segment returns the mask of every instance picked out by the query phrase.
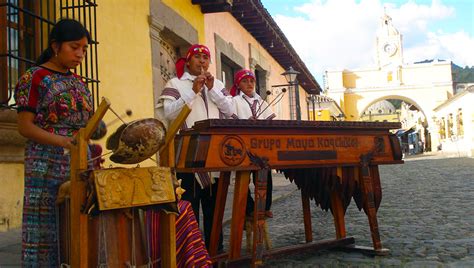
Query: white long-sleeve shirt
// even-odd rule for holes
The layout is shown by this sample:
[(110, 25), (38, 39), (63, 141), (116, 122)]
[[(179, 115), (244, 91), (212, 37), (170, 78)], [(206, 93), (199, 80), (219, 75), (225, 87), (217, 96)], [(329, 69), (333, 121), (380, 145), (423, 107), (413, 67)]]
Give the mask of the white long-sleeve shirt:
[[(227, 92), (222, 82), (215, 78), (213, 88), (209, 90), (206, 86), (197, 95), (193, 90), (193, 81), (197, 77), (185, 72), (181, 78), (173, 78), (167, 82), (161, 96), (159, 98), (157, 107), (161, 106), (164, 111), (164, 118), (167, 124), (177, 118), (184, 105), (188, 105), (192, 110), (185, 121), (185, 128), (189, 128), (193, 126), (196, 121), (208, 119), (229, 117), (235, 113), (235, 109), (232, 98)], [(219, 174), (214, 172), (210, 177), (208, 173), (196, 173), (195, 178), (203, 189), (210, 184), (215, 183), (214, 178)]]
[(167, 82), (161, 96), (159, 98), (163, 105), (165, 118), (170, 122), (176, 118), (186, 103), (192, 110), (187, 119), (186, 120), (186, 127), (192, 127), (196, 121), (214, 118), (223, 118), (228, 117), (235, 113), (235, 108), (231, 96), (226, 95), (226, 91), (222, 82), (216, 79), (215, 78), (213, 88), (209, 90), (205, 85), (203, 90), (197, 94), (192, 90), (193, 82), (196, 77), (186, 72), (185, 72), (181, 78), (173, 78)]
[[(276, 117), (271, 108), (266, 101), (261, 98), (258, 94), (254, 93), (252, 98), (248, 96), (241, 91), (240, 94), (233, 97), (233, 99), (235, 110), (235, 115), (231, 116), (232, 118), (245, 119), (253, 118), (257, 119), (270, 120)], [(254, 106), (255, 111), (252, 111), (252, 106)]]

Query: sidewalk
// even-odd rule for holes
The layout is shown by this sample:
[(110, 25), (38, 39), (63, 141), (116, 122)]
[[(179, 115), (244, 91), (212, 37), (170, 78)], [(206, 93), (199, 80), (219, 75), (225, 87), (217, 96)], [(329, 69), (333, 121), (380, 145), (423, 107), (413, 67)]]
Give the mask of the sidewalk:
[(435, 151), (433, 152), (425, 152), (421, 154), (410, 155), (406, 155), (403, 160), (405, 161), (424, 160), (442, 159), (457, 158), (465, 157), (470, 158), (465, 153), (451, 152), (439, 151)]
[[(20, 267), (21, 251), (21, 229), (13, 229), (7, 232), (0, 232), (0, 268), (9, 267)], [(296, 191), (296, 186), (290, 183), (289, 180), (285, 179), (283, 175), (278, 173), (273, 173), (273, 201), (274, 203)], [(223, 225), (225, 225), (230, 223), (232, 204), (232, 199), (234, 191), (234, 182), (232, 179), (226, 203)], [(253, 183), (250, 183), (250, 187), (253, 194)]]
[(21, 229), (14, 229), (7, 232), (0, 232), (0, 268), (7, 267), (20, 267), (21, 251)]

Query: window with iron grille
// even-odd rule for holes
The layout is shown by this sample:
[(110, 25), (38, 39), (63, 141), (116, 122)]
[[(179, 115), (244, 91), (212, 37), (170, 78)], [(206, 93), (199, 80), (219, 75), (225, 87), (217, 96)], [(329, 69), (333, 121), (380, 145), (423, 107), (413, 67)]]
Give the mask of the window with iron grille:
[(234, 80), (234, 74), (243, 67), (240, 66), (225, 55), (225, 54), (221, 53), (221, 62), (222, 78), (222, 82), (223, 82), (226, 89), (231, 90), (229, 89), (233, 86)]
[(83, 63), (74, 71), (83, 78), (93, 95), (95, 105), (99, 102), (98, 96), (99, 92), (98, 67), (97, 56), (96, 5), (95, 0), (0, 0), (0, 107), (11, 107), (15, 105), (12, 95), (18, 79), (26, 70), (34, 65), (36, 60), (48, 44), (48, 35), (56, 20), (62, 18), (71, 18), (80, 21), (89, 31), (93, 40), (90, 45)]

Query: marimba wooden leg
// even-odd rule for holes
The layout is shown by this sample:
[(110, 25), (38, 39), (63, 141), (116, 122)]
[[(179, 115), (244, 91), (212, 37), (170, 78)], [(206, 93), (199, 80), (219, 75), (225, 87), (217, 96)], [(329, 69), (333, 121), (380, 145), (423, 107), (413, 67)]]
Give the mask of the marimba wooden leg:
[(176, 215), (171, 213), (168, 214), (160, 210), (160, 239), (161, 267), (169, 267), (173, 268), (176, 267)]
[(331, 193), (331, 208), (334, 220), (336, 233), (336, 238), (339, 239), (346, 237), (345, 223), (344, 214), (344, 209), (342, 203), (342, 201), (338, 192), (335, 192)]
[(259, 265), (261, 265), (263, 260), (264, 244), (263, 238), (264, 234), (265, 220), (265, 205), (267, 190), (268, 169), (262, 169), (256, 172), (254, 198), (255, 202), (254, 203), (253, 231), (252, 263), (252, 267)]
[[(334, 220), (336, 232), (336, 236), (338, 240), (339, 239), (346, 237), (345, 223), (344, 214), (344, 209), (341, 197), (341, 193), (337, 191), (333, 191), (331, 194), (331, 208)], [(337, 175), (340, 180), (342, 180), (342, 167), (337, 167)]]
[(312, 228), (311, 216), (310, 205), (310, 200), (309, 196), (305, 193), (303, 189), (301, 189), (301, 196), (303, 213), (305, 236), (306, 242), (308, 243), (313, 241)]
[(250, 178), (250, 171), (237, 171), (236, 176), (234, 195), (233, 199), (232, 216), (231, 229), (230, 242), (229, 259), (232, 260), (236, 259), (240, 257), (243, 230), (245, 218), (245, 211), (247, 199), (248, 190)]
[(214, 209), (213, 227), (211, 233), (210, 244), (209, 249), (209, 253), (211, 257), (215, 256), (217, 254), (219, 238), (221, 232), (222, 224), (226, 202), (227, 195), (230, 182), (230, 172), (221, 172), (220, 175), (217, 192), (215, 210)]
[(376, 211), (374, 191), (372, 181), (373, 180), (368, 163), (363, 163), (361, 170), (361, 185), (364, 203), (365, 210), (367, 214), (374, 248), (375, 251), (381, 251), (382, 249), (376, 213)]

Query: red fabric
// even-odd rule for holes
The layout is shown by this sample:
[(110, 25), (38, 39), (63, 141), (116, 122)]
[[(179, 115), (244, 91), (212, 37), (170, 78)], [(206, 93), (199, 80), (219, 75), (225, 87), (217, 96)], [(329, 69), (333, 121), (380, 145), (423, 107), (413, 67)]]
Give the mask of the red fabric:
[[(190, 202), (181, 199), (178, 203), (179, 214), (176, 219), (176, 264), (177, 268), (212, 267), (211, 259), (207, 251), (203, 237), (196, 219)], [(162, 267), (159, 261), (161, 256), (160, 251), (160, 212), (152, 210), (149, 210), (146, 215), (147, 228), (149, 229), (150, 235), (150, 256), (153, 264), (151, 267), (155, 268)]]
[(254, 74), (251, 70), (243, 69), (235, 73), (234, 78), (234, 83), (230, 91), (230, 93), (232, 96), (236, 96), (240, 91), (238, 87), (238, 86), (242, 79), (247, 78), (247, 77), (255, 79), (255, 75)]
[(96, 159), (92, 161), (93, 169), (95, 170), (100, 169), (102, 168), (102, 164), (106, 161), (105, 160), (103, 157), (98, 157), (102, 155), (103, 150), (101, 145), (97, 144), (91, 144), (90, 143), (89, 148), (91, 152), (91, 157), (92, 159), (96, 158)]
[(184, 73), (185, 66), (186, 60), (185, 58), (179, 58), (175, 65), (176, 69), (176, 73), (178, 78), (181, 78)]
[(34, 74), (34, 78), (33, 76), (32, 81), (28, 98), (28, 102), (27, 107), (29, 107), (35, 109), (37, 108), (39, 97), (39, 90), (38, 88), (44, 77), (51, 74), (49, 70), (42, 68), (35, 72)]
[(177, 77), (180, 78), (184, 73), (184, 69), (186, 62), (188, 62), (192, 56), (198, 53), (203, 53), (210, 57), (210, 51), (208, 47), (204, 45), (197, 44), (193, 44), (188, 50), (185, 58), (179, 58), (175, 65)]

